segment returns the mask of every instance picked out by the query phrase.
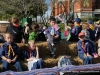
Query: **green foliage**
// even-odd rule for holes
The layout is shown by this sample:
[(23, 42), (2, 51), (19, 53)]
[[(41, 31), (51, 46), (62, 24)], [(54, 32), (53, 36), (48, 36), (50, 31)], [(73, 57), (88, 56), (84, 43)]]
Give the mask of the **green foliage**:
[(61, 23), (57, 25), (61, 28), (61, 32), (64, 32), (65, 28), (65, 25), (62, 23)]
[(85, 7), (89, 7), (89, 0), (84, 0), (83, 6)]
[(15, 14), (19, 16), (19, 18), (33, 16), (31, 15), (35, 16), (36, 14), (36, 16), (40, 14), (44, 15), (43, 14), (43, 10), (45, 12), (47, 9), (47, 5), (45, 4), (45, 0), (0, 0), (0, 13), (1, 17), (6, 18), (5, 15), (7, 14), (11, 15)]
[(97, 21), (100, 20), (100, 18), (96, 17), (90, 17), (88, 18), (81, 18), (82, 22), (87, 22), (89, 20)]

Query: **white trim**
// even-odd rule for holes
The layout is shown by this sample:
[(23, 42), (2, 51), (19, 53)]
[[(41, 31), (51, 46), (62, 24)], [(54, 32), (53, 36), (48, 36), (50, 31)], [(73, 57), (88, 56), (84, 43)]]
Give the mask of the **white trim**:
[(85, 11), (88, 12), (92, 12), (92, 9), (77, 9), (74, 11), (78, 11), (83, 12)]
[(82, 10), (80, 9), (75, 9), (78, 10)]
[(92, 11), (82, 11), (79, 13), (84, 12), (90, 13), (94, 11)]
[(100, 14), (100, 12), (94, 12), (94, 14)]
[(0, 23), (10, 23), (7, 21), (0, 21)]
[(94, 12), (100, 12), (100, 9), (95, 9)]
[(82, 8), (82, 10), (93, 10), (90, 8)]

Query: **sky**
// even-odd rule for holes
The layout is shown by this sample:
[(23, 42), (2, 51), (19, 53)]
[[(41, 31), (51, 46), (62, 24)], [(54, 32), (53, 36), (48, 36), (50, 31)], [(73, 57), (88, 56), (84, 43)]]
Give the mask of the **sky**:
[(48, 10), (46, 12), (45, 16), (47, 16), (47, 13), (49, 17), (51, 12), (50, 9), (50, 0), (46, 0), (46, 2), (45, 2), (48, 6)]
[[(45, 2), (48, 6), (48, 8), (44, 15), (48, 20), (49, 18), (51, 13), (50, 8), (50, 0), (46, 0), (46, 2)], [(40, 22), (40, 16), (37, 17), (39, 22)]]

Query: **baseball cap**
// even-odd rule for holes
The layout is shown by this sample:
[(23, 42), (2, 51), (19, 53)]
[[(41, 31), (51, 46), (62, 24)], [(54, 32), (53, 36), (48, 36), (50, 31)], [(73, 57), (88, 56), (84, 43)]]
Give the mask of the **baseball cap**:
[(78, 36), (80, 37), (81, 36), (85, 36), (85, 33), (84, 32), (80, 32)]
[(93, 20), (89, 20), (88, 22), (89, 24), (93, 24)]
[(80, 18), (76, 18), (75, 21), (76, 22), (80, 23), (81, 21), (81, 19)]

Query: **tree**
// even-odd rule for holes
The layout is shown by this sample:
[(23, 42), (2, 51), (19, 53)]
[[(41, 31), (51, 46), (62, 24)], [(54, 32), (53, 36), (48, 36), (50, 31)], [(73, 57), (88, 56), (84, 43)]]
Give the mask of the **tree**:
[[(0, 0), (0, 5), (1, 11), (5, 13), (6, 14), (12, 14), (10, 15), (14, 14), (21, 15), (19, 16), (25, 17), (29, 17), (29, 15), (34, 15), (35, 12), (37, 15), (40, 14), (39, 10), (37, 14), (37, 10), (40, 9), (39, 5), (38, 6), (37, 1), (40, 1), (38, 0)], [(41, 0), (43, 1), (39, 0), (42, 1), (38, 4), (41, 4), (43, 7), (42, 3), (43, 4), (46, 6), (45, 1), (46, 0)], [(46, 8), (45, 9), (41, 8), (44, 10), (46, 10)]]
[(89, 0), (84, 0), (84, 4), (83, 5), (84, 7), (88, 7), (89, 5)]
[[(69, 15), (68, 15), (68, 12), (66, 6), (63, 4), (63, 2), (68, 1), (68, 0), (55, 0), (55, 3), (57, 3), (63, 6), (64, 9), (64, 12), (63, 13), (67, 14), (67, 18), (65, 14), (65, 19), (68, 19), (71, 18), (74, 19), (74, 5), (76, 2), (79, 2), (81, 4), (83, 3), (84, 8), (89, 6), (89, 0), (69, 0), (70, 1), (70, 5), (68, 7), (71, 10), (69, 10)], [(56, 9), (56, 8), (53, 8), (53, 9)], [(52, 2), (53, 3), (53, 2)], [(53, 4), (54, 5), (54, 4)]]
[[(44, 13), (45, 15), (45, 11), (47, 11), (47, 4), (45, 4), (45, 0), (36, 0), (33, 4), (33, 6), (31, 8), (30, 6), (31, 12), (35, 18), (36, 16), (37, 18), (37, 14), (38, 15), (42, 17)], [(33, 0), (33, 1), (34, 1), (35, 0)]]
[[(70, 19), (74, 20), (74, 4), (77, 2), (79, 2), (81, 5), (83, 1), (83, 6), (86, 7), (90, 6), (89, 5), (89, 0), (51, 0), (51, 4), (53, 5), (51, 10), (53, 15), (53, 11), (57, 8), (55, 8), (55, 3), (60, 4), (62, 7), (63, 5), (64, 10), (65, 11), (59, 14), (63, 14), (64, 18), (64, 23), (66, 28), (66, 24), (67, 26), (68, 24), (66, 21)], [(68, 6), (69, 10), (69, 13), (66, 7), (63, 2), (65, 2), (66, 1), (70, 1), (70, 5)], [(78, 17), (78, 16), (77, 15), (77, 17)]]

